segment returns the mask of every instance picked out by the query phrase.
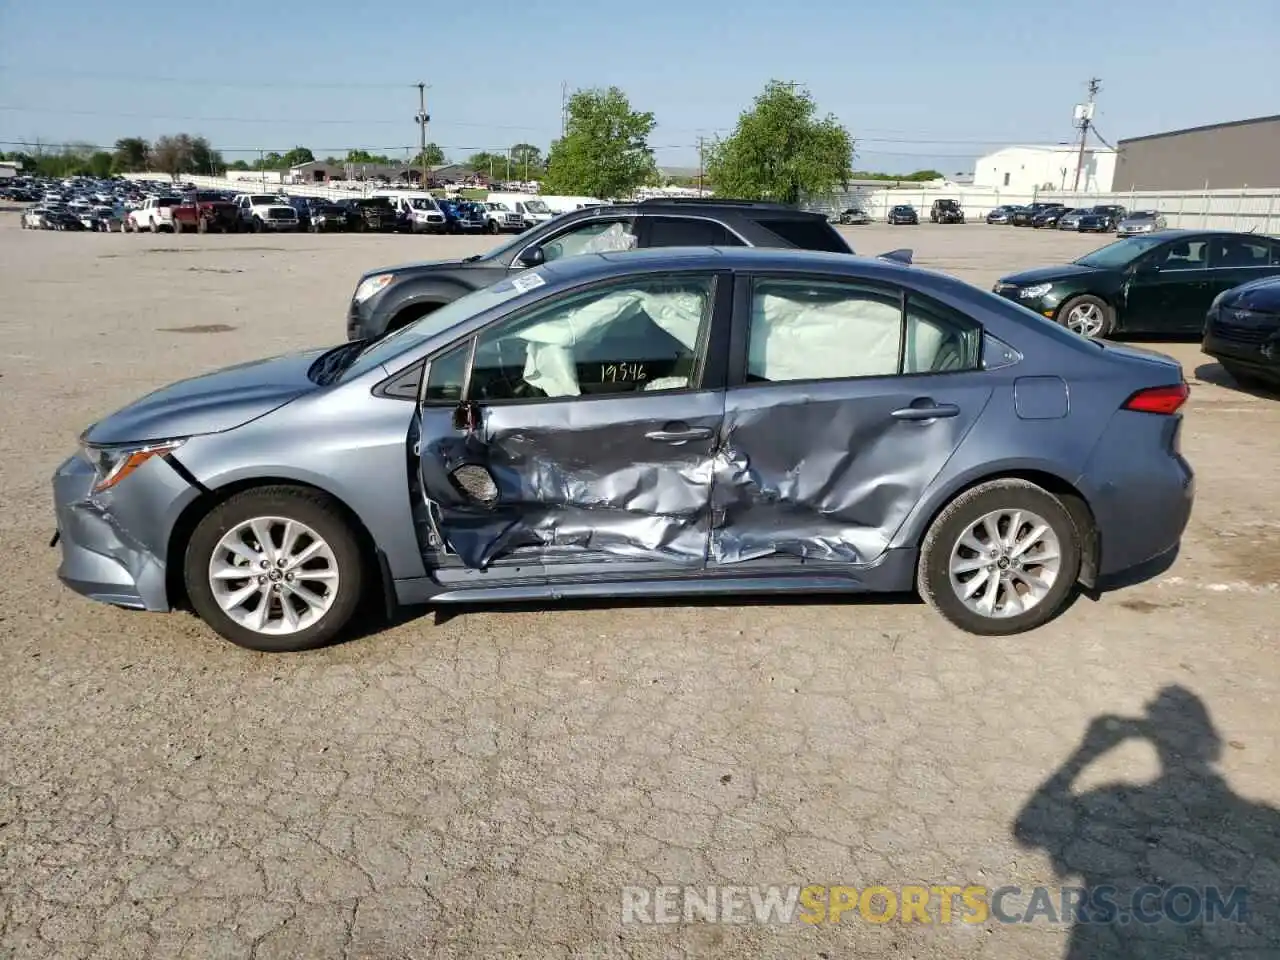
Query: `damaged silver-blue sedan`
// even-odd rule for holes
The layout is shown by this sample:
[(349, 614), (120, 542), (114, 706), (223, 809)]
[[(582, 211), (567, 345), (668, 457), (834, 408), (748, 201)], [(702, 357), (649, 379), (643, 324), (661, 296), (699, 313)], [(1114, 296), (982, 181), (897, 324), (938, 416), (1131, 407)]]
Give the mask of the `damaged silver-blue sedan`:
[(1173, 555), (1188, 519), (1194, 491), (1192, 472), (1179, 451), (1180, 409), (1189, 394), (1178, 364), (1163, 356), (1084, 339), (999, 296), (899, 262), (796, 251), (690, 248), (582, 256), (542, 266), (455, 301), (385, 338), (242, 365), (163, 388), (93, 425), (53, 479), (63, 582), (91, 599), (151, 611), (188, 607), (234, 643), (261, 650), (297, 650), (326, 644), (363, 617), (398, 605), (652, 595), (917, 590), (946, 620), (976, 634), (1009, 634), (1035, 627), (1059, 612), (1074, 591)]

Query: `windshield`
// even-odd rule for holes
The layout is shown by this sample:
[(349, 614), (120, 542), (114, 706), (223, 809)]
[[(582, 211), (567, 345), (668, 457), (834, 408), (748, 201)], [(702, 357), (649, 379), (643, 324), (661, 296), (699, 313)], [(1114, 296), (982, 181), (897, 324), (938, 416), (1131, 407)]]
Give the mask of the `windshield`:
[(222, 196), (220, 194), (204, 191), (195, 193), (196, 199), (200, 202), (218, 202), (222, 200)]
[(278, 202), (276, 197), (268, 195), (253, 195), (249, 198), (252, 205), (266, 205)]
[(524, 283), (518, 285), (507, 279), (495, 285), (475, 291), (445, 305), (435, 311), (371, 344), (357, 356), (354, 363), (345, 371), (340, 379), (344, 382), (357, 377), (379, 365), (388, 362), (458, 324), (487, 310), (517, 297), (532, 288)]
[(409, 202), (414, 209), (421, 210), (436, 210), (436, 204), (431, 200), (427, 198), (412, 198)]
[(552, 212), (545, 202), (538, 200), (525, 201), (525, 207), (528, 212), (536, 214), (548, 214)]
[(489, 203), (486, 205), (489, 210), (499, 212), (510, 212), (509, 208), (504, 203)]
[(1144, 253), (1165, 241), (1162, 237), (1129, 237), (1107, 245), (1074, 261), (1074, 264), (1106, 269), (1126, 266)]
[(1129, 218), (1141, 220), (1146, 219), (1154, 219), (1157, 215), (1155, 211), (1137, 211), (1129, 214)]

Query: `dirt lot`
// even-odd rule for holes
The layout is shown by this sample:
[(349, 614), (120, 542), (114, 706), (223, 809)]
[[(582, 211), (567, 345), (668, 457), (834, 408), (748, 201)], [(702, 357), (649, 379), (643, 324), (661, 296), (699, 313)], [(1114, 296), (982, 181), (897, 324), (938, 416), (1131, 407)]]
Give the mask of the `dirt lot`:
[[(161, 383), (273, 352), (341, 340), (344, 309), (358, 271), (390, 262), (462, 255), (490, 241), (368, 236), (184, 236), (179, 238), (19, 232), (16, 213), (0, 213), (0, 957), (434, 958), (876, 957), (1049, 959), (1064, 954), (1069, 930), (1047, 923), (870, 924), (851, 912), (838, 925), (623, 925), (622, 887), (661, 884), (1018, 885), (1155, 878), (1155, 883), (1246, 883), (1257, 902), (1280, 891), (1278, 815), (1243, 803), (1280, 804), (1280, 401), (1237, 390), (1192, 344), (1167, 345), (1194, 384), (1182, 445), (1198, 474), (1198, 503), (1177, 565), (1159, 578), (1097, 600), (1082, 599), (1059, 620), (1028, 637), (981, 641), (948, 628), (916, 601), (573, 607), (468, 612), (441, 623), (424, 614), (386, 632), (306, 656), (251, 655), (220, 640), (190, 616), (135, 614), (91, 604), (59, 586), (48, 478), (86, 424)], [(914, 246), (918, 262), (987, 286), (1002, 272), (1063, 260), (1102, 242), (1096, 238), (983, 226), (855, 227), (849, 234), (861, 252)], [(1029, 849), (1015, 839), (1013, 824), (1038, 787), (1067, 761), (1095, 717), (1134, 716), (1164, 687), (1186, 688), (1152, 719), (1166, 741), (1162, 770), (1153, 741), (1129, 740), (1086, 770), (1075, 791), (1114, 781), (1150, 784), (1122, 795), (1115, 816), (1072, 818), (1071, 807), (1059, 806)], [(1197, 697), (1220, 735), (1223, 782), (1191, 761), (1207, 749), (1207, 731), (1194, 725)], [(1124, 797), (1145, 797), (1167, 829), (1143, 831)], [(1185, 955), (1167, 946), (1152, 950), (1161, 960)]]

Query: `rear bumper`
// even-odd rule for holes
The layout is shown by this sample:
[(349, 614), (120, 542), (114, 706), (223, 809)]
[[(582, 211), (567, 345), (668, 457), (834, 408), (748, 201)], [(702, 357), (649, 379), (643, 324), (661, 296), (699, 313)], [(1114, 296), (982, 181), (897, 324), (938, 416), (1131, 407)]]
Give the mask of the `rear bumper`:
[(134, 609), (162, 611), (170, 609), (164, 553), (174, 518), (199, 494), (160, 457), (150, 461), (114, 489), (96, 497), (90, 493), (96, 476), (91, 465), (77, 454), (60, 465), (53, 476), (53, 496), (61, 561), (56, 575), (70, 590), (97, 601)]
[[(1182, 418), (1123, 411), (1116, 414), (1094, 451), (1084, 473), (1082, 488), (1092, 509), (1101, 544), (1099, 577), (1115, 576), (1177, 549), (1189, 520), (1195, 496), (1195, 475), (1189, 463), (1178, 453)], [(1107, 478), (1095, 486), (1087, 478)]]

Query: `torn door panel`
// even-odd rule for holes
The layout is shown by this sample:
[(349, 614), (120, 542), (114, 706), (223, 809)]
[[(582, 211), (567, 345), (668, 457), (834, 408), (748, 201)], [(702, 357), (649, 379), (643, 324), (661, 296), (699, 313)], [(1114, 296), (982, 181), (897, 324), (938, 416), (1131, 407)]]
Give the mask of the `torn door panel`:
[[(712, 396), (706, 439), (679, 446), (657, 445), (644, 437), (674, 418), (682, 399), (687, 422), (698, 395), (647, 399), (643, 408), (659, 399), (658, 420), (631, 420), (605, 408), (635, 403), (624, 398), (601, 400), (586, 406), (551, 404), (486, 408), (483, 427), (474, 434), (441, 436), (422, 449), (423, 486), (438, 506), (441, 536), (467, 567), (482, 568), (517, 549), (530, 546), (571, 546), (626, 557), (701, 564), (705, 558), (712, 471), (710, 446), (719, 423), (721, 398)], [(493, 487), (488, 505), (479, 497), (474, 468), (481, 468)]]
[(772, 555), (858, 564), (870, 563), (880, 556), (931, 480), (936, 476), (976, 420), (991, 391), (975, 386), (959, 416), (924, 423), (896, 419), (893, 412), (911, 406), (918, 396), (902, 388), (881, 394), (855, 383), (809, 385), (805, 395), (787, 392), (788, 402), (779, 402), (774, 388), (748, 389), (730, 397), (726, 413), (723, 445), (717, 458), (712, 503), (717, 522), (711, 536), (710, 561), (730, 564)]

